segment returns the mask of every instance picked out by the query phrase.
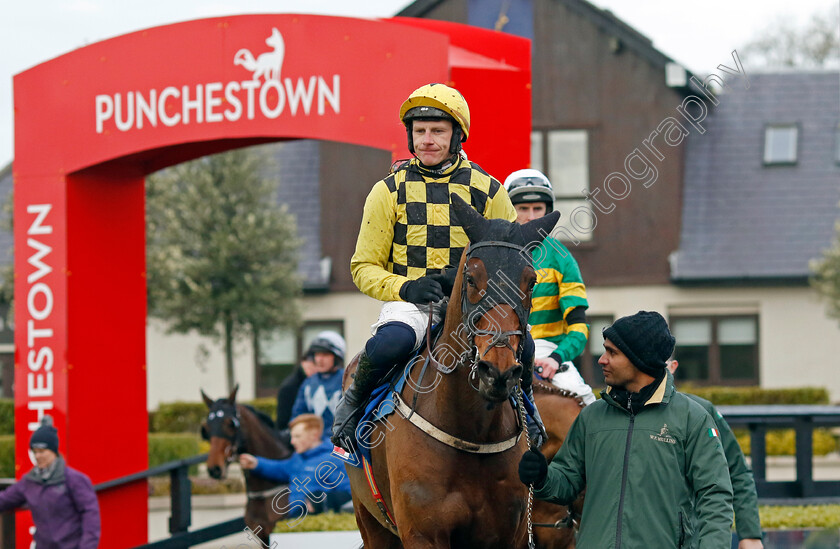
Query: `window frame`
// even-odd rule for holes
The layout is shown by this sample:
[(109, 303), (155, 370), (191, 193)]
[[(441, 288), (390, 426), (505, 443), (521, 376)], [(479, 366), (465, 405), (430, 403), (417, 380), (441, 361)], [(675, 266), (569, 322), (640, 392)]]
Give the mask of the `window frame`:
[[(545, 127), (541, 128), (533, 128), (531, 134), (531, 148), (532, 154), (531, 167), (544, 173), (552, 182), (554, 188), (555, 204), (555, 209), (563, 212), (563, 219), (570, 220), (570, 214), (580, 207), (586, 208), (593, 219), (595, 215), (592, 209), (592, 203), (585, 199), (592, 187), (592, 145), (593, 129), (588, 127)], [(584, 149), (585, 153), (584, 164), (585, 172), (583, 184), (576, 194), (558, 194), (559, 188), (551, 173), (550, 143), (552, 134), (572, 133), (578, 132), (583, 134), (585, 139)], [(575, 242), (568, 237), (572, 236), (580, 242), (588, 243), (594, 240), (594, 224), (589, 231), (582, 226), (575, 225), (573, 220), (570, 227), (567, 222), (563, 231), (556, 232), (552, 235), (564, 242)], [(539, 159), (534, 158), (535, 150), (539, 151)]]
[[(707, 320), (711, 321), (710, 334), (711, 339), (707, 351), (707, 366), (708, 370), (707, 379), (684, 379), (680, 377), (680, 369), (677, 370), (676, 381), (680, 383), (689, 383), (699, 386), (760, 386), (760, 319), (759, 314), (743, 313), (741, 314), (714, 314), (672, 315), (667, 322), (676, 333), (675, 324), (682, 320)], [(732, 320), (735, 319), (749, 319), (754, 321), (755, 331), (755, 341), (752, 359), (754, 365), (752, 377), (746, 378), (723, 378), (722, 374), (720, 332), (719, 327), (721, 320)], [(677, 339), (673, 357), (677, 358), (677, 349), (681, 345)]]
[[(764, 126), (763, 155), (763, 162), (764, 166), (791, 166), (798, 164), (799, 154), (799, 137), (800, 131), (799, 124), (795, 123), (773, 122), (775, 123), (769, 123)], [(770, 157), (768, 147), (770, 144), (770, 132), (773, 130), (793, 130), (792, 158), (776, 159)]]
[[(321, 326), (321, 330), (335, 330), (346, 339), (345, 332), (345, 319), (315, 319), (306, 321), (294, 331), (294, 360), (298, 362), (288, 363), (261, 363), (259, 344), (256, 340), (254, 344), (254, 358), (255, 394), (257, 398), (268, 397), (276, 397), (280, 385), (268, 385), (263, 371), (264, 367), (276, 367), (287, 369), (290, 374), (298, 364), (305, 351), (305, 347), (308, 342), (304, 340), (304, 335), (310, 328)], [(345, 354), (345, 365), (349, 359)]]

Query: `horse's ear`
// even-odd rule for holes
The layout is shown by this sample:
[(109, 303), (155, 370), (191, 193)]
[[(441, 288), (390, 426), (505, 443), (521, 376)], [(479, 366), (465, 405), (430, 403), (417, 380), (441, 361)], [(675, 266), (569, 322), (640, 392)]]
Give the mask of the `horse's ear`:
[(230, 394), (228, 398), (229, 403), (233, 404), (236, 400), (236, 394), (238, 390), (239, 386), (239, 384), (237, 383)]
[(458, 221), (463, 228), (471, 243), (480, 242), (486, 230), (488, 220), (486, 219), (458, 195), (451, 192), (450, 197), (452, 202), (453, 210)]
[(522, 234), (526, 243), (526, 247), (531, 248), (535, 248), (543, 241), (545, 237), (549, 235), (559, 220), (561, 215), (559, 211), (555, 211), (538, 219), (536, 219), (522, 225)]
[(207, 396), (202, 389), (201, 391), (201, 395), (203, 400), (208, 407), (212, 407), (214, 401)]

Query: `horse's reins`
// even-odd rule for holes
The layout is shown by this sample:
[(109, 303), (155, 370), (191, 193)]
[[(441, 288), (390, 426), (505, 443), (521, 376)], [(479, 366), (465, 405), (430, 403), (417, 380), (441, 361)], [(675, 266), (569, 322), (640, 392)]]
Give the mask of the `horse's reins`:
[[(463, 272), (462, 279), (461, 299), (462, 319), (467, 331), (467, 348), (452, 366), (445, 366), (434, 356), (431, 332), (434, 309), (434, 304), (430, 304), (426, 332), (426, 345), (427, 357), (421, 370), (418, 383), (421, 383), (429, 364), (433, 363), (440, 373), (447, 374), (451, 373), (460, 365), (470, 364), (470, 379), (475, 375), (478, 364), (493, 347), (507, 347), (514, 353), (517, 363), (521, 363), (522, 345), (515, 349), (509, 340), (513, 336), (522, 336), (526, 326), (528, 311), (498, 283), (492, 280), (477, 302), (472, 304), (467, 298)], [(398, 393), (394, 392), (395, 405), (402, 415), (414, 425), (433, 438), (453, 448), (472, 453), (488, 454), (504, 452), (519, 443), (525, 419), (516, 414), (518, 424), (516, 434), (506, 440), (495, 443), (477, 443), (456, 437), (441, 430), (416, 413), (416, 408), (419, 392), (415, 390), (411, 407), (404, 402)], [(509, 305), (516, 313), (520, 323), (520, 330), (512, 330), (504, 331), (476, 328), (475, 324), (489, 310), (501, 303)], [(466, 253), (467, 262), (475, 250), (483, 248), (507, 248), (515, 250), (519, 256), (531, 258), (524, 247), (503, 241), (483, 241), (469, 246)], [(486, 349), (479, 355), (475, 340), (476, 336), (490, 336), (491, 339)], [(505, 286), (511, 289), (515, 287), (510, 280), (500, 271)]]

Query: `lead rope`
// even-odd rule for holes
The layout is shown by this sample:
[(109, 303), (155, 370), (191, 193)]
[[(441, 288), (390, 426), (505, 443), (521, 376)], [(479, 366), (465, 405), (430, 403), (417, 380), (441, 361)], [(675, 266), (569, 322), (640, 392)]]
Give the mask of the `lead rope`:
[[(528, 544), (529, 549), (535, 549), (535, 544), (533, 532), (532, 514), (533, 496), (533, 482), (528, 487), (527, 514), (527, 522)], [(530, 440), (527, 429), (527, 419), (523, 399), (524, 401), (524, 396), (521, 385), (517, 385), (518, 391), (517, 391), (519, 410), (521, 418), (523, 432), (527, 444), (530, 450)]]

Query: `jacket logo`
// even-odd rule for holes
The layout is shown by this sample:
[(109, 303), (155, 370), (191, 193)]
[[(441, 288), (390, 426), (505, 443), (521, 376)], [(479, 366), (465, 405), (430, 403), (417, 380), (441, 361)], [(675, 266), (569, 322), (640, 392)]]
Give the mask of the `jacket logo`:
[(235, 54), (234, 61), (234, 65), (241, 65), (247, 70), (253, 73), (252, 80), (259, 81), (262, 76), (266, 81), (273, 80), (280, 82), (280, 75), (285, 53), (285, 46), (283, 38), (279, 30), (273, 27), (272, 34), (264, 42), (274, 50), (260, 54), (256, 57), (246, 48), (241, 49)]
[(653, 434), (649, 435), (651, 439), (656, 441), (663, 442), (670, 444), (676, 444), (676, 439), (670, 435), (668, 429), (667, 424), (663, 424), (658, 435)]

